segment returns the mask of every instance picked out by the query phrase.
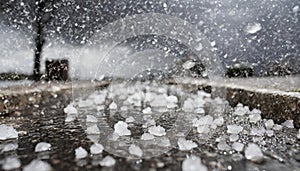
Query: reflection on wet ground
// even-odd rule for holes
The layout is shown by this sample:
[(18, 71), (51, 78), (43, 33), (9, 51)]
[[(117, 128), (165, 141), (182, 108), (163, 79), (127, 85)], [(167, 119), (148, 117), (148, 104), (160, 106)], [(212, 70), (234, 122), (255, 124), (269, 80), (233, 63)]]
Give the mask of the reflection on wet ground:
[[(99, 155), (89, 155), (86, 159), (75, 160), (75, 149), (81, 146), (89, 152), (90, 147), (93, 143), (87, 136), (79, 121), (65, 123), (66, 116), (63, 110), (69, 103), (65, 96), (58, 95), (57, 97), (38, 105), (33, 106), (29, 109), (25, 110), (21, 113), (15, 113), (9, 116), (1, 117), (0, 122), (9, 125), (13, 125), (19, 132), (19, 138), (15, 140), (0, 141), (0, 165), (4, 163), (6, 158), (11, 157), (19, 158), (21, 162), (21, 169), (35, 159), (40, 159), (49, 163), (54, 170), (122, 170), (163, 170), (168, 171), (181, 170), (181, 163), (188, 155), (192, 154), (201, 157), (202, 163), (208, 166), (209, 170), (270, 170), (274, 171), (291, 170), (299, 170), (300, 166), (300, 146), (299, 139), (296, 138), (297, 130), (293, 129), (284, 128), (277, 133), (275, 137), (263, 138), (265, 145), (262, 149), (265, 155), (265, 161), (261, 164), (255, 164), (249, 161), (244, 158), (243, 152), (238, 153), (231, 150), (218, 150), (216, 139), (220, 134), (212, 134), (208, 137), (200, 136), (195, 130), (191, 130), (187, 138), (197, 142), (198, 147), (190, 151), (181, 151), (176, 147), (159, 156), (148, 159), (128, 159), (115, 156), (105, 151)], [(117, 161), (115, 166), (111, 167), (102, 167), (98, 164), (107, 155), (113, 156)], [(52, 146), (50, 151), (35, 153), (35, 145), (40, 142), (49, 142)], [(163, 119), (164, 125), (168, 125), (171, 120)], [(226, 130), (226, 126), (222, 126), (220, 130)], [(248, 138), (250, 137), (243, 137), (244, 140)]]

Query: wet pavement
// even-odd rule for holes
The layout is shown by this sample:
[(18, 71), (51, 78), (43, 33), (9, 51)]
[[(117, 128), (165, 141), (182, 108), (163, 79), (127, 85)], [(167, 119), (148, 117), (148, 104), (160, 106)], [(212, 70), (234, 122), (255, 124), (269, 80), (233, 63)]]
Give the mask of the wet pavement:
[[(296, 138), (297, 133), (297, 129), (287, 128), (282, 129), (273, 137), (265, 137), (261, 140), (265, 142), (261, 146), (266, 158), (263, 163), (259, 164), (252, 163), (244, 158), (243, 152), (236, 152), (233, 150), (218, 150), (217, 145), (216, 138), (218, 138), (222, 132), (217, 132), (208, 136), (199, 136), (195, 130), (191, 130), (187, 137), (197, 143), (198, 147), (188, 151), (181, 151), (176, 147), (159, 156), (154, 157), (147, 159), (128, 159), (116, 156), (105, 151), (100, 155), (89, 155), (87, 159), (75, 160), (75, 149), (81, 146), (88, 150), (93, 143), (85, 133), (85, 129), (78, 120), (70, 123), (65, 123), (66, 115), (63, 110), (69, 103), (69, 97), (57, 93), (57, 96), (41, 102), (40, 104), (33, 105), (23, 111), (13, 113), (7, 116), (1, 116), (0, 120), (0, 124), (12, 125), (19, 131), (19, 138), (16, 140), (0, 141), (0, 165), (6, 157), (14, 156), (20, 159), (22, 164), (20, 170), (34, 159), (41, 159), (49, 163), (54, 170), (145, 170), (157, 170), (172, 171), (181, 170), (182, 161), (188, 156), (192, 154), (198, 156), (202, 159), (202, 163), (207, 166), (209, 170), (233, 170), (237, 171), (244, 170), (254, 171), (265, 170), (276, 171), (291, 170), (300, 171), (300, 140)], [(100, 167), (99, 162), (107, 155), (113, 156), (117, 161), (116, 165), (112, 167)], [(34, 152), (35, 145), (39, 142), (49, 142), (52, 146), (50, 151), (39, 153)], [(18, 145), (17, 149), (7, 152), (2, 151), (3, 147), (9, 144)], [(160, 122), (165, 125), (171, 124), (171, 119), (162, 119)], [(244, 142), (251, 137), (246, 136), (241, 138)], [(226, 130), (226, 126), (222, 126), (219, 130)]]

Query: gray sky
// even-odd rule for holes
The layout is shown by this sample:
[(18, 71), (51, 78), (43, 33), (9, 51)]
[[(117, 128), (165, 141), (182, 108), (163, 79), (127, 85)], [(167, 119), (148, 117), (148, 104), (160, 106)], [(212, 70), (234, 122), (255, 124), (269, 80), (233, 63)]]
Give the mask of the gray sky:
[[(277, 61), (283, 65), (286, 63), (299, 71), (299, 67), (292, 65), (296, 62), (289, 62), (299, 60), (300, 38), (299, 10), (300, 2), (297, 0), (280, 1), (280, 0), (220, 0), (213, 1), (209, 0), (168, 0), (156, 1), (150, 0), (120, 1), (90, 1), (88, 2), (76, 0), (78, 1), (65, 1), (67, 4), (58, 4), (54, 19), (46, 26), (47, 34), (47, 44), (43, 56), (43, 60), (47, 58), (70, 58), (72, 64), (78, 61), (84, 61), (83, 65), (93, 64), (93, 60), (97, 61), (100, 55), (90, 54), (89, 56), (87, 52), (93, 52), (85, 44), (93, 35), (95, 31), (107, 23), (114, 21), (121, 17), (138, 13), (153, 12), (163, 13), (180, 18), (198, 26), (199, 30), (214, 44), (219, 57), (225, 65), (232, 65), (235, 63), (243, 63), (255, 66), (258, 72), (268, 64)], [(0, 26), (0, 59), (1, 63), (0, 72), (13, 71), (30, 73), (33, 65), (33, 45), (32, 38), (34, 33), (32, 23), (33, 19), (32, 6), (19, 0), (14, 0), (12, 8), (4, 4), (9, 1), (4, 0), (1, 5)], [(260, 29), (253, 34), (249, 34), (246, 29), (256, 24), (260, 25)], [(126, 45), (122, 43), (120, 49), (127, 48), (130, 52), (132, 47), (123, 47)], [(158, 42), (166, 46), (170, 45), (165, 42)], [(84, 52), (85, 56), (77, 56)], [(120, 50), (119, 56), (125, 51)], [(83, 58), (79, 60), (73, 60), (76, 58)]]

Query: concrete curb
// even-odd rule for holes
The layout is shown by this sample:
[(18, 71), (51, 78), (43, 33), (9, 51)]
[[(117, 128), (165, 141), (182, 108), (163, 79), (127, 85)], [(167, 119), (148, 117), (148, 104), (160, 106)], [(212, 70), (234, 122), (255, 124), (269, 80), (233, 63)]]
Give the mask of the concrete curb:
[[(43, 100), (43, 102), (47, 101), (51, 98), (57, 98), (57, 96), (66, 96), (63, 98), (71, 100), (72, 96), (72, 90), (77, 89), (83, 89), (89, 86), (91, 86), (91, 82), (75, 82), (75, 84), (70, 82), (64, 83), (50, 83), (52, 84), (46, 83), (45, 84), (39, 83), (34, 83), (29, 86), (14, 86), (9, 88), (5, 88), (0, 91), (0, 116), (3, 115), (8, 114), (22, 110), (26, 108), (29, 108), (35, 105), (39, 105)], [(96, 82), (92, 88), (100, 89), (108, 85), (108, 82)]]
[(281, 123), (287, 120), (293, 120), (295, 128), (300, 128), (300, 92), (288, 92), (280, 90), (276, 90), (271, 88), (259, 88), (253, 85), (248, 86), (229, 83), (225, 80), (222, 80), (210, 82), (209, 80), (177, 80), (177, 83), (185, 84), (193, 87), (197, 89), (201, 89), (205, 91), (211, 92), (212, 88), (222, 92), (225, 97), (229, 102), (231, 106), (236, 106), (239, 102), (250, 107), (250, 109), (256, 108), (261, 110), (263, 118), (269, 119), (273, 119), (277, 123)]

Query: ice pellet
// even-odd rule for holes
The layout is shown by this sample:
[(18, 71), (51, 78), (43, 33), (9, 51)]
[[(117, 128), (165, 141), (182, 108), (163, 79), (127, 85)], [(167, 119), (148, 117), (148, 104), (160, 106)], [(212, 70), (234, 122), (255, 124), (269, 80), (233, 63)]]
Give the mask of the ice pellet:
[(94, 143), (90, 148), (91, 155), (92, 154), (101, 154), (103, 152), (104, 148), (102, 144)]
[(239, 139), (239, 135), (237, 134), (232, 134), (231, 136), (230, 134), (229, 140), (232, 142), (234, 142), (238, 140)]
[(68, 105), (68, 106), (64, 108), (64, 112), (67, 114), (77, 114), (78, 112), (76, 108), (71, 104)]
[(281, 124), (283, 126), (289, 128), (294, 128), (293, 120), (287, 120)]
[(86, 150), (84, 148), (80, 147), (79, 147), (75, 149), (75, 158), (78, 159), (86, 158), (88, 154)]
[(87, 115), (86, 122), (91, 123), (97, 123), (98, 121), (96, 117), (92, 115)]
[(49, 164), (46, 162), (42, 161), (38, 159), (33, 159), (35, 160), (32, 160), (29, 164), (24, 167), (23, 171), (51, 171), (52, 169), (50, 165), (51, 164)]
[(115, 165), (116, 161), (113, 157), (109, 156), (107, 156), (100, 161), (100, 165), (106, 167), (111, 167)]
[(243, 127), (236, 125), (228, 125), (227, 128), (227, 133), (232, 134), (236, 134), (240, 133), (243, 129)]
[(149, 128), (149, 133), (156, 136), (162, 136), (166, 135), (165, 129), (163, 127), (159, 126), (152, 126), (150, 127)]
[(212, 122), (218, 126), (222, 126), (224, 123), (224, 118), (223, 117), (219, 117), (217, 118)]
[(152, 112), (151, 108), (149, 107), (148, 107), (144, 109), (143, 108), (142, 113), (147, 114), (151, 114)]
[(138, 157), (142, 157), (143, 156), (143, 152), (141, 148), (138, 146), (134, 144), (131, 144), (129, 148), (129, 153), (133, 155)]
[(86, 128), (86, 133), (89, 135), (100, 134), (100, 131), (97, 125), (98, 124), (93, 124), (95, 125), (88, 125), (87, 130)]
[(5, 158), (2, 165), (2, 169), (5, 170), (10, 170), (17, 169), (21, 166), (21, 162), (18, 158), (12, 157), (7, 157), (9, 158)]
[(144, 140), (151, 140), (155, 138), (154, 135), (153, 135), (149, 133), (144, 133), (143, 135), (142, 133), (141, 139)]
[(187, 140), (184, 138), (179, 138), (178, 141), (179, 150), (184, 151), (188, 151), (193, 149), (194, 148), (198, 147), (198, 145), (194, 142), (191, 140)]
[(40, 152), (47, 151), (51, 150), (51, 144), (46, 142), (39, 142), (35, 147), (35, 152)]
[(127, 123), (122, 121), (118, 121), (114, 126), (114, 130), (115, 128), (114, 132), (120, 136), (132, 135), (131, 134), (131, 132), (128, 128), (128, 127)]
[(125, 122), (127, 123), (131, 123), (135, 121), (134, 117), (130, 116), (131, 117), (126, 118)]
[(235, 142), (232, 144), (232, 148), (237, 151), (239, 152), (243, 151), (244, 145), (244, 144), (239, 142)]
[(0, 140), (14, 139), (18, 138), (18, 133), (12, 126), (4, 125), (6, 124), (1, 124), (0, 127)]
[(274, 124), (273, 129), (274, 130), (278, 131), (282, 130), (283, 126), (276, 124)]
[(260, 148), (257, 144), (251, 143), (246, 147), (245, 151), (245, 155), (246, 159), (247, 159), (253, 162), (257, 163), (261, 163), (263, 160), (264, 156)]
[(195, 156), (190, 156), (190, 157), (184, 160), (182, 164), (182, 171), (206, 171), (208, 170), (206, 166), (201, 163), (201, 159), (199, 157)]
[(256, 123), (261, 120), (261, 115), (256, 113), (254, 114), (249, 115), (249, 122), (254, 123)]
[(117, 108), (117, 104), (114, 102), (113, 102), (109, 105), (109, 109), (112, 110), (116, 110)]
[(274, 125), (274, 121), (271, 119), (270, 119), (266, 121), (265, 124), (266, 129), (272, 129), (272, 128)]

